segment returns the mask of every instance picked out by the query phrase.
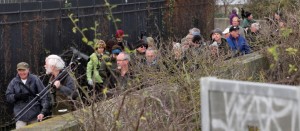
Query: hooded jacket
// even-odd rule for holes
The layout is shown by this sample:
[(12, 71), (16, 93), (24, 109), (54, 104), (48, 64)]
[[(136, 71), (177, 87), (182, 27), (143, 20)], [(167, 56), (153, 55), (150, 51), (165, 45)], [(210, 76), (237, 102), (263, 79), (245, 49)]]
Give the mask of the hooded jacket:
[(93, 80), (97, 83), (103, 83), (103, 80), (99, 73), (99, 71), (101, 64), (101, 60), (98, 59), (102, 58), (101, 59), (104, 57), (108, 57), (108, 56), (104, 54), (105, 55), (100, 55), (96, 52), (91, 55), (90, 56), (90, 60), (87, 64), (87, 70), (86, 72), (87, 76), (87, 80)]

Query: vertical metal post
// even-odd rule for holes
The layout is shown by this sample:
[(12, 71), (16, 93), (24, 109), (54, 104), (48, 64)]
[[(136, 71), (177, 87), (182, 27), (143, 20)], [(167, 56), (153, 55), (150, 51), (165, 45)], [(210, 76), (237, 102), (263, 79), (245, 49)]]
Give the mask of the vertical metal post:
[(21, 6), (22, 2), (21, 0), (19, 3), (19, 21), (20, 27), (21, 37), (21, 41), (20, 39), (21, 43), (20, 42), (22, 48), (23, 45), (23, 38), (22, 34), (23, 36), (22, 27), (22, 4)]
[(41, 28), (42, 32), (41, 30), (42, 34), (42, 44), (45, 45), (44, 34), (45, 34), (44, 31), (44, 27), (45, 19), (43, 15), (43, 2), (44, 0), (40, 2), (40, 13), (41, 17), (42, 27), (41, 26), (42, 30)]

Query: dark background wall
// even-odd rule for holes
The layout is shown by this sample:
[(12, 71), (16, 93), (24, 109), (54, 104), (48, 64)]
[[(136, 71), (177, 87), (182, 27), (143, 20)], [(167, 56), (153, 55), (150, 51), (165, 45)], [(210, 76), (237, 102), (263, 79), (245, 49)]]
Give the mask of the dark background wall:
[[(38, 75), (43, 75), (45, 71), (43, 67), (45, 57), (50, 54), (61, 54), (72, 46), (89, 55), (93, 52), (93, 49), (82, 42), (80, 33), (74, 34), (72, 31), (73, 25), (68, 16), (69, 13), (73, 13), (75, 17), (79, 19), (78, 25), (82, 28), (86, 27), (88, 28), (94, 26), (94, 22), (97, 21), (101, 24), (97, 30), (102, 35), (98, 38), (106, 40), (111, 38), (116, 29), (113, 25), (113, 23), (107, 19), (108, 12), (103, 0), (67, 0), (71, 4), (66, 5), (64, 0), (46, 0), (42, 1), (31, 2), (23, 1), (0, 4), (0, 51), (3, 55), (0, 55), (0, 88), (1, 86), (0, 95), (0, 125), (11, 119), (11, 111), (5, 101), (5, 91), (9, 82), (16, 74), (16, 64), (19, 62), (24, 61), (29, 63), (31, 67), (31, 72)], [(118, 29), (123, 29), (128, 36), (126, 39), (130, 42), (135, 42), (140, 34), (141, 31), (146, 31), (150, 35), (158, 34), (157, 31), (150, 28), (154, 23), (159, 26), (162, 26), (162, 11), (165, 4), (165, 0), (127, 0), (127, 4), (124, 0), (112, 0), (110, 3), (118, 6), (113, 9), (113, 15), (121, 20), (118, 24)], [(91, 41), (93, 38), (93, 31), (87, 31), (86, 35)], [(71, 54), (62, 56), (68, 64), (68, 62)], [(85, 69), (85, 63), (83, 60), (81, 67), (83, 72)], [(153, 17), (147, 17), (151, 15)]]
[[(100, 39), (106, 40), (112, 38), (116, 29), (113, 23), (107, 19), (108, 11), (104, 4), (104, 0), (68, 0), (69, 4), (65, 4), (65, 0), (12, 0), (7, 3), (0, 3), (0, 51), (3, 55), (0, 55), (0, 105), (0, 125), (11, 119), (11, 113), (9, 107), (5, 101), (5, 91), (9, 82), (16, 74), (16, 63), (23, 61), (28, 62), (31, 66), (31, 72), (40, 76), (44, 75), (44, 60), (47, 55), (52, 54), (56, 54), (60, 55), (72, 46), (89, 55), (93, 52), (93, 49), (82, 42), (80, 33), (74, 34), (72, 31), (73, 25), (68, 16), (69, 13), (73, 13), (75, 17), (79, 19), (78, 25), (82, 28), (86, 27), (88, 28), (94, 26), (94, 22), (98, 21), (100, 25), (97, 31), (101, 33)], [(123, 29), (128, 36), (125, 39), (132, 43), (136, 41), (142, 32), (147, 32), (146, 35), (155, 37), (160, 35), (167, 40), (170, 38), (181, 38), (185, 36), (190, 28), (195, 27), (200, 28), (203, 35), (209, 34), (213, 27), (213, 14), (214, 0), (122, 0), (109, 0), (110, 4), (118, 6), (112, 10), (114, 17), (118, 18), (122, 21), (117, 24), (119, 29)], [(93, 31), (87, 31), (86, 35), (91, 41), (93, 38)], [(71, 53), (62, 56), (68, 64)], [(86, 62), (83, 61), (79, 71), (84, 72)]]

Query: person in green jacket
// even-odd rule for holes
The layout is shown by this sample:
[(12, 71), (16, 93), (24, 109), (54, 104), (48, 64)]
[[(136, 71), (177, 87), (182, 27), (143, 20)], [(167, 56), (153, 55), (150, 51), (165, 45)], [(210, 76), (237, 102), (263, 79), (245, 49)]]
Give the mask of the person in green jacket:
[(250, 27), (252, 23), (256, 23), (256, 22), (253, 18), (253, 17), (252, 13), (248, 12), (245, 12), (245, 17), (247, 17), (243, 20), (242, 27), (245, 29), (246, 33), (249, 27)]
[(106, 44), (105, 43), (103, 40), (99, 40), (95, 43), (94, 48), (95, 52), (94, 53), (90, 55), (90, 60), (87, 64), (87, 68), (86, 72), (88, 84), (91, 86), (95, 86), (96, 92), (101, 92), (103, 88), (103, 83), (104, 81), (99, 72), (100, 67), (101, 69), (101, 64), (104, 58), (108, 57), (105, 53)]

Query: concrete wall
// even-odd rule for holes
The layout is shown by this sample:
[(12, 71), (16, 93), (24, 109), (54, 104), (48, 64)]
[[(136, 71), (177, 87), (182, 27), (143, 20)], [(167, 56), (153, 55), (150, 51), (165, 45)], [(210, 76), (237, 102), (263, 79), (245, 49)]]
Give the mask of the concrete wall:
[[(215, 18), (214, 21), (214, 26), (215, 28), (219, 28), (224, 31), (230, 24), (229, 25), (230, 21), (229, 23), (229, 18)], [(262, 20), (255, 20), (262, 25), (266, 23), (266, 21)]]

